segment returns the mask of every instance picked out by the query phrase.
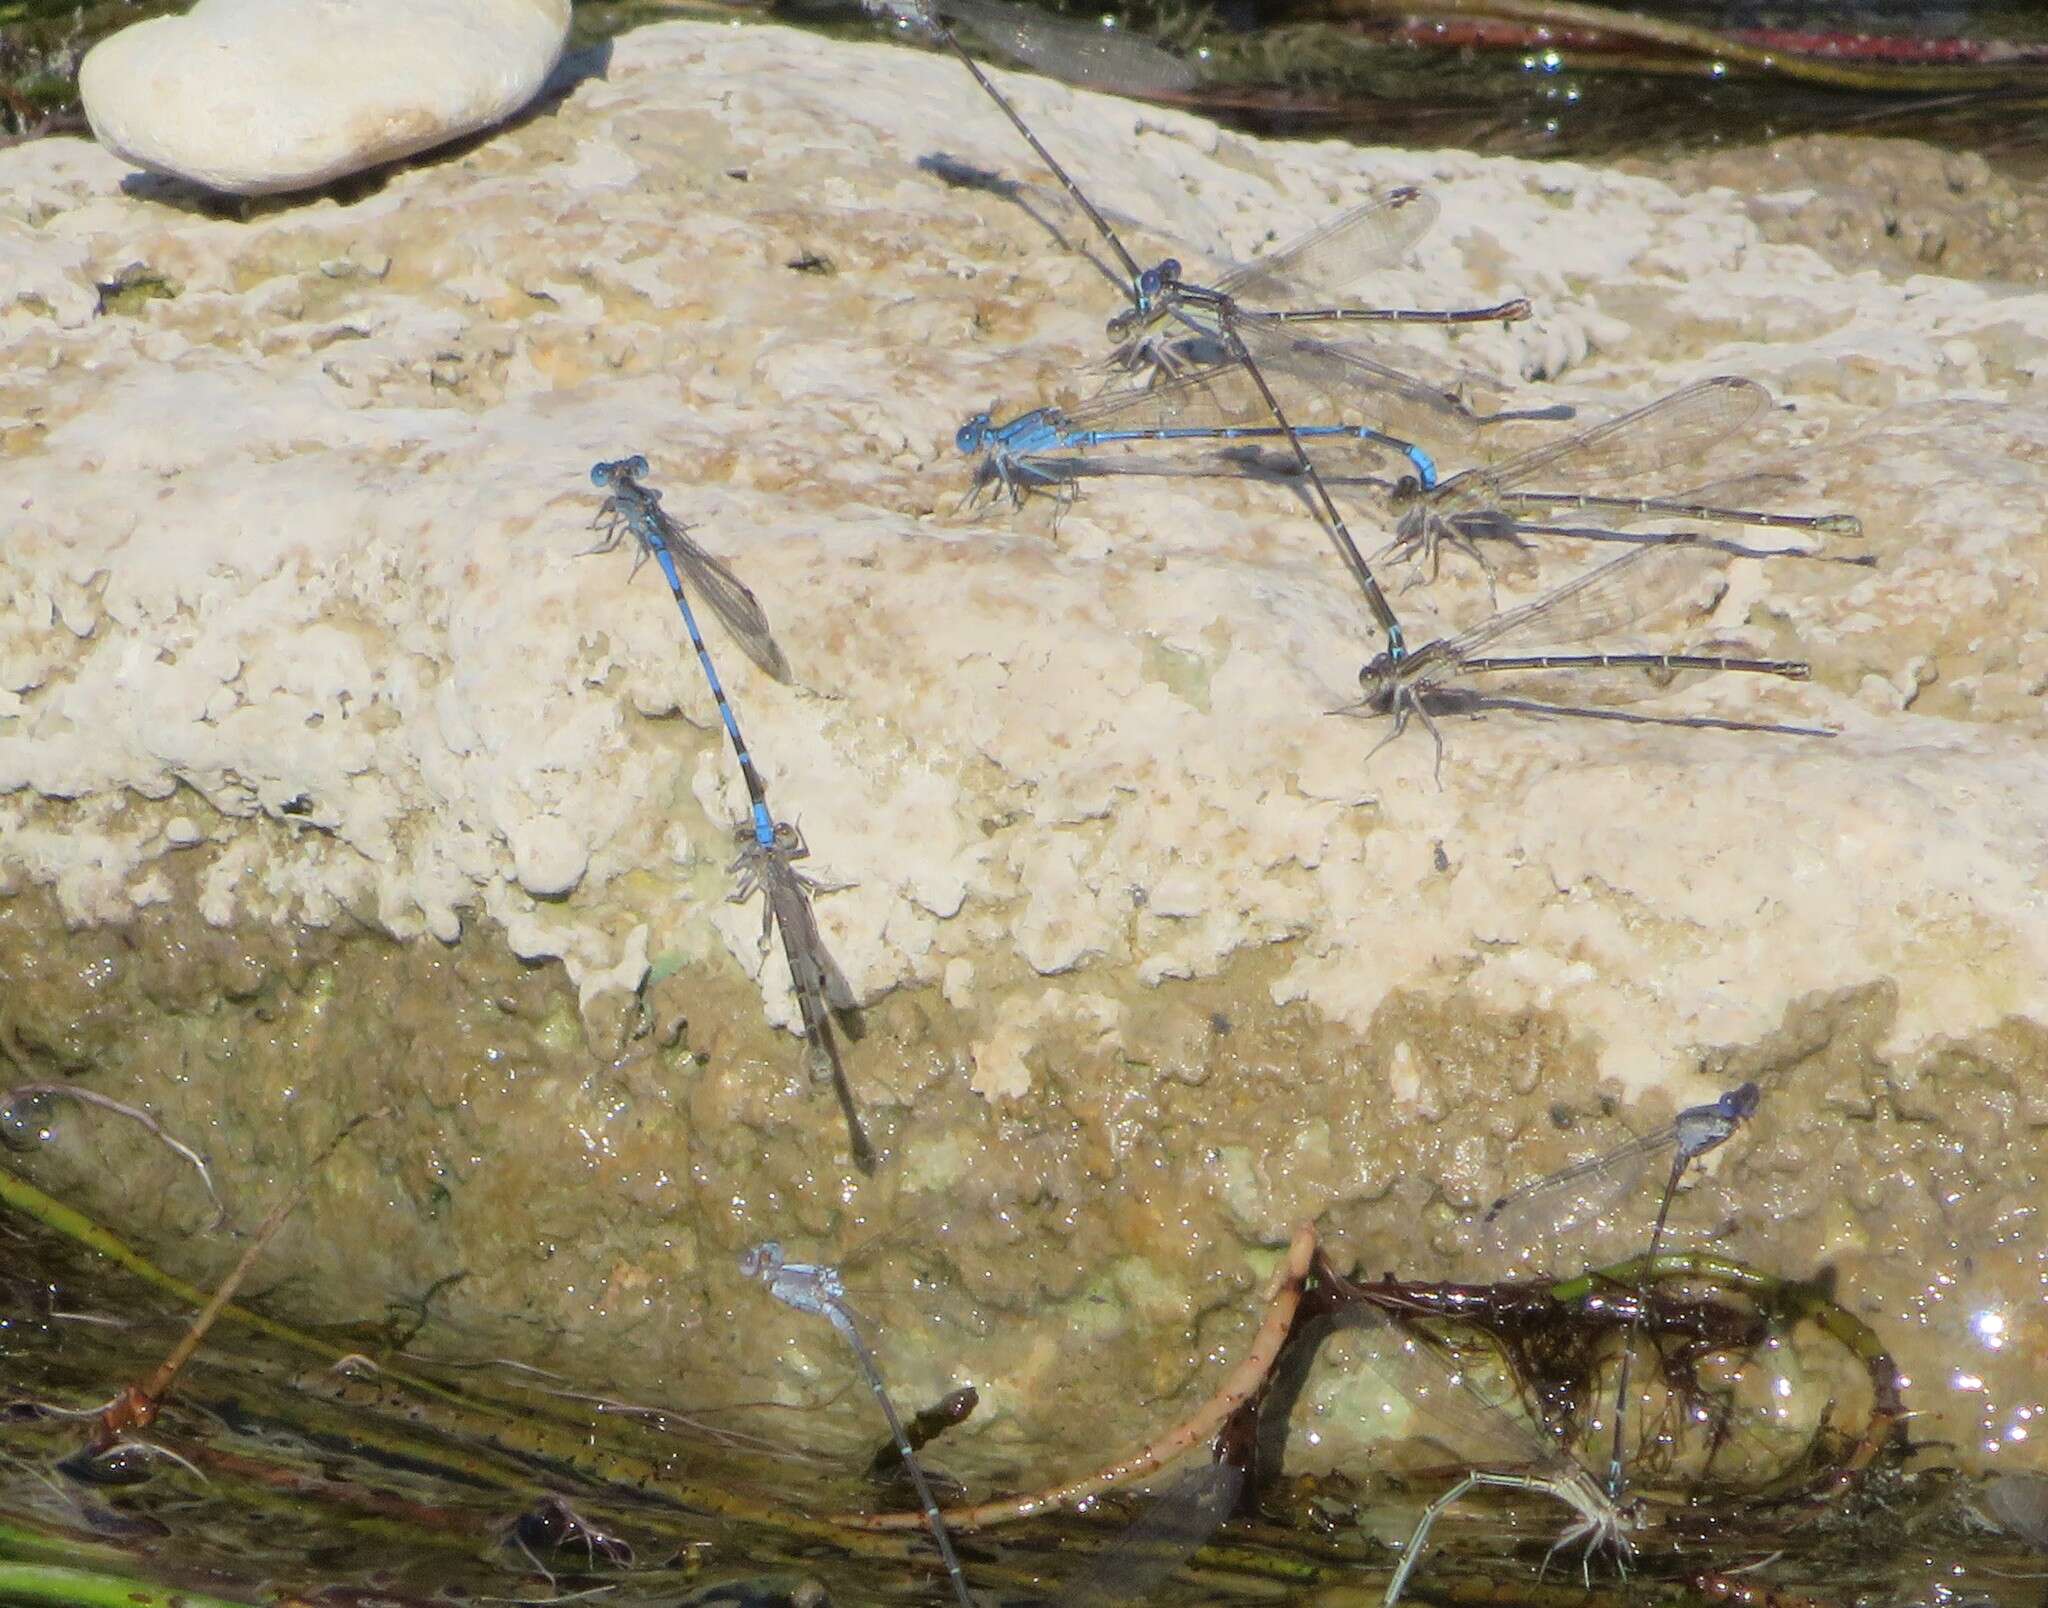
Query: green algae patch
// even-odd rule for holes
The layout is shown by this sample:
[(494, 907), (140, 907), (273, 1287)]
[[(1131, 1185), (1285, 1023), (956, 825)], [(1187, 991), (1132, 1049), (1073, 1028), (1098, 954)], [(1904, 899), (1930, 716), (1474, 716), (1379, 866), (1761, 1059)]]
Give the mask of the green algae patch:
[(166, 276), (145, 267), (135, 267), (123, 271), (112, 280), (98, 284), (100, 314), (104, 316), (133, 316), (143, 312), (151, 302), (175, 299), (182, 289)]
[(0, 1603), (34, 1605), (40, 1608), (246, 1608), (240, 1604), (194, 1592), (157, 1587), (145, 1581), (104, 1574), (82, 1568), (0, 1561)]
[[(737, 1251), (775, 1235), (797, 1255), (847, 1259), (891, 1377), (929, 1398), (970, 1379), (984, 1389), (989, 1428), (962, 1431), (957, 1468), (997, 1478), (1019, 1433), (1056, 1463), (1082, 1463), (1108, 1438), (1133, 1440), (1191, 1404), (1250, 1342), (1274, 1248), (1305, 1217), (1361, 1265), (1413, 1277), (1481, 1277), (1490, 1270), (1476, 1217), (1503, 1187), (1657, 1125), (1690, 1090), (1632, 1090), (1598, 1077), (1599, 1049), (1550, 1012), (1500, 1010), (1458, 985), (1390, 994), (1361, 1033), (1279, 998), (1295, 955), (1285, 943), (1244, 953), (1219, 976), (1143, 986), (1102, 966), (1039, 984), (1027, 1091), (994, 1102), (971, 1091), (988, 1028), (932, 991), (903, 990), (866, 1012), (846, 1065), (885, 1152), (875, 1179), (852, 1172), (836, 1107), (806, 1076), (796, 1039), (767, 1022), (761, 988), (726, 961), (681, 961), (633, 994), (607, 993), (586, 1013), (558, 965), (520, 962), (481, 921), (453, 945), (302, 925), (207, 926), (187, 891), (112, 927), (74, 927), (39, 893), (0, 902), (0, 1039), (15, 1083), (69, 1079), (143, 1108), (209, 1160), (236, 1223), (247, 1228), (349, 1117), (389, 1113), (328, 1167), (268, 1254), (272, 1310), (296, 1327), (458, 1335), (461, 1352), (576, 1374), (621, 1399), (783, 1399), (793, 1356), (813, 1354), (819, 1389), (850, 1381), (845, 1361), (738, 1277)], [(1681, 1195), (1674, 1234), (1719, 1233), (1745, 1261), (1795, 1275), (1828, 1261), (1877, 1313), (1902, 1309), (1901, 1272), (1948, 1266), (1956, 1243), (1980, 1244), (1965, 1278), (1979, 1304), (2020, 1301), (2031, 1273), (2024, 1250), (1949, 1221), (1998, 1209), (1996, 1191), (1966, 1191), (1941, 1211), (1873, 1185), (1920, 1156), (1943, 1175), (2019, 1178), (2039, 1165), (2011, 1111), (2039, 1112), (2048, 1041), (2024, 1021), (1893, 1064), (1886, 1056), (1897, 992), (1879, 985), (1806, 1002), (1762, 1041), (1718, 1050), (1700, 1069), (1717, 1087), (1752, 1078), (1766, 1086), (1764, 1111)], [(234, 1258), (193, 1171), (132, 1124), (66, 1105), (37, 1118), (41, 1139), (15, 1159), (26, 1184), (85, 1213), (190, 1289), (206, 1288)], [(1942, 1333), (1886, 1334), (1915, 1376), (1941, 1378)], [(1980, 1370), (1994, 1392), (2027, 1388), (2024, 1359), (1987, 1354)], [(1563, 1239), (1531, 1249), (1551, 1267), (1588, 1266), (1587, 1246)], [(1019, 984), (992, 961), (980, 986), (1008, 998)], [(179, 859), (179, 877), (204, 875), (200, 848)], [(1914, 1404), (1939, 1429), (1948, 1403)]]

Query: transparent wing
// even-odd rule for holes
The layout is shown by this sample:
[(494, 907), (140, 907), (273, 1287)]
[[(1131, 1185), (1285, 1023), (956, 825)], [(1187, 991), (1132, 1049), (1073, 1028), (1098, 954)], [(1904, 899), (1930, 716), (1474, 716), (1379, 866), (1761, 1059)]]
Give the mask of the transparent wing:
[(854, 1002), (849, 985), (824, 946), (806, 890), (789, 867), (777, 860), (764, 875), (771, 916), (782, 939), (807, 1036), (822, 1040), (831, 1030), (831, 1007), (851, 1008)]
[(1062, 1608), (1105, 1608), (1109, 1604), (1142, 1602), (1230, 1516), (1243, 1483), (1243, 1473), (1228, 1464), (1210, 1462), (1191, 1470), (1150, 1501), (1145, 1509), (1056, 1599)]
[(765, 894), (762, 912), (762, 943), (771, 931), (782, 935), (782, 951), (803, 1024), (803, 1051), (814, 1081), (828, 1082), (846, 1120), (846, 1131), (856, 1166), (865, 1173), (874, 1171), (874, 1150), (840, 1056), (840, 1038), (830, 1012), (855, 1008), (854, 992), (818, 932), (809, 889), (782, 852), (742, 843), (735, 866)]
[(1271, 417), (1248, 372), (1234, 363), (1207, 368), (1145, 388), (1107, 392), (1075, 406), (1056, 410), (1060, 426), (1073, 431), (1172, 428), (1224, 428), (1271, 423)]
[(1403, 1396), (1416, 1413), (1412, 1436), (1432, 1440), (1461, 1461), (1473, 1465), (1527, 1467), (1547, 1471), (1576, 1471), (1577, 1466), (1562, 1442), (1524, 1414), (1510, 1384), (1483, 1385), (1466, 1363), (1377, 1307), (1360, 1302), (1345, 1308), (1337, 1321), (1345, 1328), (1359, 1330), (1356, 1342), (1368, 1367)]
[[(1274, 386), (1294, 423), (1361, 426), (1438, 450), (1463, 450), (1478, 432), (1479, 421), (1454, 398), (1420, 380), (1379, 363), (1354, 348), (1340, 347), (1291, 334), (1280, 324), (1246, 324), (1240, 332), (1269, 384)], [(1225, 361), (1140, 390), (1110, 392), (1059, 413), (1063, 422), (1076, 429), (1264, 426), (1273, 420), (1249, 372), (1235, 361)]]
[(1108, 27), (1065, 21), (1005, 0), (934, 0), (935, 7), (997, 52), (1055, 78), (1086, 87), (1140, 94), (1172, 94), (1192, 89), (1198, 78), (1192, 66), (1147, 40)]
[(754, 595), (725, 564), (703, 549), (657, 509), (667, 546), (688, 587), (712, 610), (750, 659), (767, 675), (781, 682), (790, 681), (790, 668)]
[(1651, 1158), (1672, 1150), (1678, 1137), (1675, 1123), (1514, 1189), (1493, 1203), (1485, 1217), (1485, 1226), (1497, 1246), (1511, 1253), (1521, 1251), (1536, 1241), (1569, 1230), (1603, 1215), (1637, 1187)]
[(1300, 293), (1322, 296), (1341, 292), (1366, 275), (1394, 263), (1432, 227), (1439, 213), (1435, 199), (1413, 186), (1401, 186), (1380, 193), (1302, 237), (1224, 275), (1213, 287), (1251, 305), (1298, 300)]
[(1987, 1481), (1983, 1491), (1983, 1504), (2002, 1527), (2038, 1550), (2048, 1552), (2048, 1476), (2029, 1472), (1998, 1474)]
[(1429, 655), (1429, 663), (1414, 674), (1410, 684), (1423, 686), (1449, 679), (1482, 648), (1566, 646), (1623, 630), (1685, 596), (1713, 568), (1717, 554), (1696, 544), (1657, 544), (1638, 547), (1527, 603), (1502, 611), (1456, 637), (1428, 645), (1415, 656)]
[(1755, 382), (1731, 375), (1703, 380), (1594, 428), (1535, 447), (1489, 468), (1470, 471), (1447, 482), (1430, 501), (1445, 514), (1472, 508), (1497, 508), (1521, 488), (1534, 488), (1540, 481), (1567, 482), (1584, 489), (1618, 484), (1696, 460), (1716, 444), (1751, 424), (1769, 404), (1769, 393)]
[(1254, 322), (1243, 323), (1239, 331), (1258, 364), (1290, 409), (1306, 400), (1305, 423), (1327, 418), (1368, 425), (1405, 441), (1469, 456), (1482, 421), (1454, 397), (1424, 381), (1379, 362), (1351, 343), (1329, 343), (1290, 332), (1286, 325)]

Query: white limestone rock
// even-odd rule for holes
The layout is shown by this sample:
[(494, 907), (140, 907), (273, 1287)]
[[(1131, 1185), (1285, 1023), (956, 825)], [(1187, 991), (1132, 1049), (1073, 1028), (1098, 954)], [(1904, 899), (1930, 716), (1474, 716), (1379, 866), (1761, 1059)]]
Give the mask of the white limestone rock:
[(81, 95), (93, 132), (104, 146), (139, 166), (230, 193), (256, 195), (304, 189), (436, 146), (504, 120), (535, 96), (560, 58), (570, 22), (570, 0), (201, 0), (186, 16), (149, 19), (106, 39), (88, 53), (80, 70)]
[[(1032, 78), (1000, 78), (1090, 191), (1206, 272), (1393, 183), (1426, 184), (1444, 216), (1425, 248), (1369, 285), (1390, 304), (1535, 299), (1529, 323), (1405, 335), (1424, 373), (1480, 367), (1522, 405), (1570, 401), (1591, 421), (1716, 372), (1748, 373), (1789, 403), (1710, 473), (1796, 473), (1788, 507), (1858, 511), (1880, 567), (1731, 565), (1714, 615), (1641, 644), (1731, 641), (1814, 661), (1811, 684), (1677, 686), (1636, 708), (1836, 725), (1835, 741), (1515, 718), (1447, 722), (1441, 786), (1427, 732), (1337, 718), (1375, 641), (1350, 579), (1287, 489), (1225, 478), (1094, 483), (1053, 534), (1049, 506), (963, 508), (962, 417), (1088, 394), (1115, 292), (1012, 199), (944, 185), (917, 161), (935, 153), (1047, 187), (959, 63), (890, 43), (836, 44), (783, 28), (674, 23), (624, 35), (609, 69), (472, 161), (418, 165), (367, 197), (229, 222), (130, 195), (103, 150), (52, 138), (0, 154), (0, 888), (48, 888), (65, 921), (119, 923), (168, 892), (227, 933), (266, 922), (350, 923), (557, 959), (586, 1007), (673, 956), (695, 1056), (597, 1067), (580, 1091), (447, 1059), (448, 1101), (428, 1106), (405, 1054), (309, 1060), (289, 1097), (360, 1110), (366, 1077), (409, 1104), (385, 1144), (517, 1156), (431, 1231), (399, 1191), (329, 1240), (432, 1245), (434, 1265), (508, 1268), (507, 1245), (560, 1244), (549, 1271), (466, 1282), (461, 1299), (611, 1340), (626, 1368), (666, 1366), (677, 1303), (727, 1300), (677, 1249), (739, 1231), (725, 1203), (780, 1192), (821, 1236), (842, 1209), (840, 1114), (758, 1021), (795, 1022), (784, 965), (724, 872), (746, 795), (665, 585), (623, 552), (589, 558), (593, 460), (644, 450), (669, 507), (758, 594), (795, 673), (773, 683), (706, 624), (777, 812), (804, 829), (824, 939), (878, 1024), (847, 1060), (905, 1198), (984, 1203), (1030, 1272), (976, 1333), (975, 1371), (1093, 1442), (1137, 1375), (1094, 1314), (1096, 1252), (1189, 1269), (1192, 1351), (1241, 1356), (1239, 1247), (1316, 1214), (1368, 1265), (1463, 1273), (1462, 1221), (1507, 1186), (1715, 1094), (1722, 1068), (1767, 1080), (1770, 1120), (1713, 1158), (1683, 1216), (1757, 1266), (1834, 1269), (1915, 1379), (1916, 1434), (1977, 1444), (2039, 1399), (2039, 1324), (1994, 1354), (1968, 1319), (2038, 1302), (2048, 1070), (2048, 290), (1951, 271), (1888, 278), (1851, 245), (1774, 244), (1734, 195), (1581, 164), (1260, 140)], [(257, 1107), (236, 1062), (200, 1057), (129, 1092), (184, 1133)], [(1449, 554), (1434, 586), (1386, 575), (1417, 644), (1494, 607), (1485, 578)], [(1600, 555), (1550, 548), (1500, 565), (1500, 602), (1520, 601)], [(769, 1356), (760, 1329), (693, 1329), (693, 1371)], [(1211, 1377), (1178, 1337), (1144, 1354), (1164, 1393)], [(1089, 1344), (1056, 1343), (1042, 1275), (1074, 1243), (1061, 1297)], [(1600, 1096), (1655, 1102), (1565, 1133), (1550, 1111), (1598, 1112)], [(1348, 509), (1368, 550), (1391, 534), (1380, 502)], [(658, 1201), (636, 1243), (624, 1202)]]

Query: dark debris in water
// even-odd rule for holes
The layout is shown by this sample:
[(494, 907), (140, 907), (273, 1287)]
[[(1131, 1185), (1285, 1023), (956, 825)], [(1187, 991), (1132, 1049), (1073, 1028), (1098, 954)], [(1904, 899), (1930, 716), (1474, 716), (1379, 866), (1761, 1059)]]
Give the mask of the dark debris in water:
[[(682, 1406), (645, 1417), (616, 1413), (601, 1384), (487, 1363), (436, 1364), (393, 1351), (362, 1358), (282, 1327), (266, 1336), (224, 1320), (147, 1431), (78, 1462), (90, 1426), (117, 1383), (145, 1376), (190, 1322), (183, 1304), (6, 1212), (11, 1277), (0, 1285), (11, 1410), (0, 1424), (0, 1567), (55, 1558), (104, 1577), (249, 1603), (287, 1596), (340, 1605), (569, 1601), (593, 1594), (630, 1608), (866, 1602), (935, 1595), (943, 1580), (923, 1536), (851, 1532), (816, 1516), (847, 1500), (876, 1500), (861, 1458), (830, 1466), (761, 1449), (811, 1437), (785, 1417), (706, 1431)], [(1979, 1564), (2023, 1575), (2035, 1560), (2001, 1485), (1966, 1492), (1940, 1471), (1905, 1475), (1892, 1452), (1841, 1499), (1827, 1473), (1804, 1465), (1739, 1501), (1701, 1486), (1648, 1533), (1625, 1599), (1636, 1606), (1719, 1599), (1741, 1608), (1805, 1608), (1807, 1598), (1914, 1600), (1961, 1568), (2000, 1601), (2035, 1603), (2022, 1586), (2005, 1591)], [(965, 1541), (974, 1585), (1005, 1604), (1064, 1599), (1060, 1584), (1118, 1575), (1094, 1566), (1125, 1535), (1166, 1536), (1155, 1601), (1273, 1601), (1339, 1589), (1375, 1593), (1384, 1579), (1389, 1501), (1407, 1511), (1443, 1486), (1420, 1473), (1394, 1494), (1371, 1468), (1315, 1478), (1266, 1476), (1221, 1531), (1218, 1505), (1197, 1534), (1157, 1507), (1112, 1496), (1092, 1516), (1043, 1519)], [(1577, 1374), (1580, 1393), (1598, 1373), (1588, 1347), (1631, 1316), (1612, 1279), (1507, 1294), (1509, 1286), (1356, 1285), (1324, 1267), (1320, 1302), (1369, 1300), (1493, 1335), (1525, 1367)], [(1591, 1608), (1625, 1598), (1618, 1584), (1538, 1574), (1553, 1522), (1543, 1513), (1504, 1556), (1497, 1519), (1482, 1511), (1450, 1520), (1416, 1590), (1427, 1599), (1526, 1608)], [(1751, 1274), (1742, 1299), (1704, 1298), (1691, 1275), (1655, 1299), (1671, 1353), (1747, 1347), (1770, 1321), (1823, 1322), (1831, 1311), (1816, 1291)], [(1836, 1343), (1875, 1378), (1883, 1361), (1845, 1315)], [(965, 1397), (939, 1404), (931, 1430), (962, 1415)], [(1781, 1554), (1766, 1576), (1735, 1572), (1769, 1553)], [(1844, 1435), (1814, 1455), (1838, 1460), (1854, 1449)], [(1666, 1385), (1692, 1390), (1694, 1376), (1673, 1365)], [(1877, 1457), (1891, 1442), (1865, 1432), (1863, 1447)], [(430, 1320), (414, 1350), (440, 1339)]]

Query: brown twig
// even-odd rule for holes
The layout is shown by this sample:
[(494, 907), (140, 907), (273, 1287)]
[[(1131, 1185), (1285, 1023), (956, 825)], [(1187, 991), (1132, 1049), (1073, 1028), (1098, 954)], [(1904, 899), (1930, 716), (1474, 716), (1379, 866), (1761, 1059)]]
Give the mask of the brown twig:
[(1720, 63), (1734, 63), (1785, 78), (1859, 90), (1917, 90), (1982, 88), (2043, 83), (2038, 64), (1913, 65), (1901, 68), (1882, 63), (1844, 63), (1755, 44), (1702, 27), (1574, 0), (1381, 0), (1333, 0), (1326, 10), (1330, 16), (1395, 14), (1404, 17), (1454, 16), (1500, 18), (1552, 28), (1581, 29), (1650, 41)]
[[(1213, 1439), (1237, 1410), (1257, 1392), (1290, 1332), (1317, 1241), (1313, 1223), (1298, 1226), (1284, 1262), (1275, 1272), (1266, 1293), (1267, 1313), (1249, 1351), (1215, 1394), (1196, 1413), (1137, 1452), (1085, 1476), (1031, 1493), (942, 1512), (950, 1529), (972, 1530), (1034, 1516), (1077, 1502), (1146, 1475)], [(832, 1522), (868, 1532), (921, 1529), (926, 1521), (920, 1512), (833, 1515)]]
[(311, 1162), (294, 1188), (275, 1206), (253, 1236), (246, 1250), (163, 1362), (143, 1385), (125, 1385), (100, 1415), (85, 1456), (96, 1456), (117, 1444), (128, 1432), (146, 1429), (154, 1422), (180, 1372), (193, 1356), (273, 1236), (304, 1197), (322, 1166), (361, 1124), (385, 1113), (378, 1112), (349, 1121)]

